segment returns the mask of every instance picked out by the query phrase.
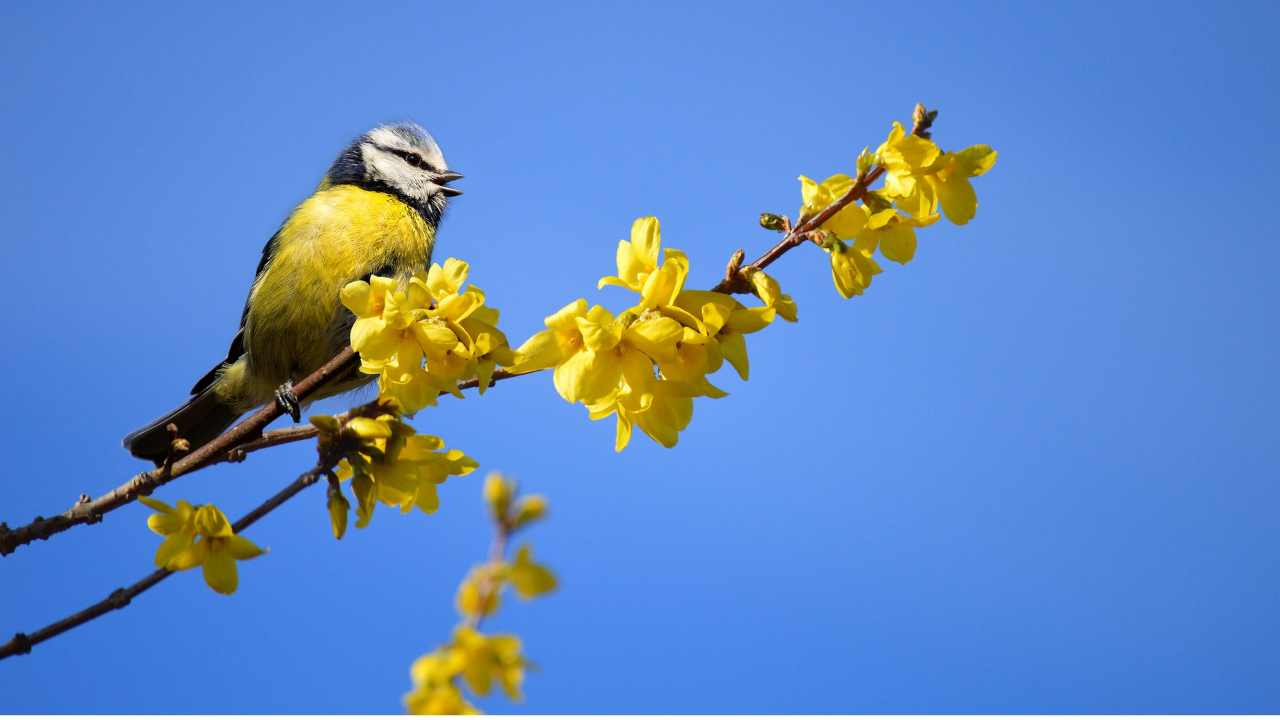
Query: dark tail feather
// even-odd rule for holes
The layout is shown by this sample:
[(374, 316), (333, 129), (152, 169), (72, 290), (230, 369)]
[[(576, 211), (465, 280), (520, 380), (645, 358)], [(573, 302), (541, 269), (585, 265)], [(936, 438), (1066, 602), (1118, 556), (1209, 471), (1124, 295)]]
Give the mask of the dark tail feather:
[(170, 435), (166, 427), (171, 423), (178, 427), (178, 437), (188, 440), (192, 451), (208, 443), (233, 424), (241, 414), (218, 402), (211, 390), (205, 390), (177, 409), (125, 437), (122, 444), (134, 456), (152, 461), (158, 467), (164, 464), (170, 445)]

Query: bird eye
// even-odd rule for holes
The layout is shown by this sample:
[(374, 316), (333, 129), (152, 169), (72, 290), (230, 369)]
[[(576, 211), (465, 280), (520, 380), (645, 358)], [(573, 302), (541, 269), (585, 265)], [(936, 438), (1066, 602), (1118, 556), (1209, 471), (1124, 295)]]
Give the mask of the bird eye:
[(426, 164), (421, 157), (415, 154), (407, 152), (397, 152), (396, 154), (400, 155), (410, 166), (417, 168), (421, 168)]

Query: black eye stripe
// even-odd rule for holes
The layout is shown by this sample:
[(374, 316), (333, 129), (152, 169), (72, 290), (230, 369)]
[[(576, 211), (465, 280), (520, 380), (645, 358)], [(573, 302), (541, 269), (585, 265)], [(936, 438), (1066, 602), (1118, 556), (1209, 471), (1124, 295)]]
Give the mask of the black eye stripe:
[(388, 151), (393, 153), (404, 159), (407, 163), (414, 167), (424, 169), (435, 172), (434, 168), (424, 159), (416, 153), (388, 148)]

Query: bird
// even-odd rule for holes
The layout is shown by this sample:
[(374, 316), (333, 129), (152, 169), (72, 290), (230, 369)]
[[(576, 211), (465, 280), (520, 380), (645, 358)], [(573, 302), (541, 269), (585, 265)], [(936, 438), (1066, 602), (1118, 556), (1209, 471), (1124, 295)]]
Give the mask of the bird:
[[(436, 141), (426, 130), (411, 121), (380, 125), (353, 140), (337, 156), (312, 195), (297, 205), (265, 246), (243, 310), (239, 328), (225, 358), (193, 385), (188, 402), (125, 437), (122, 444), (132, 455), (163, 466), (174, 438), (167, 426), (173, 423), (192, 451), (212, 440), (248, 411), (274, 401), (298, 422), (301, 409), (291, 385), (314, 372), (348, 346), (354, 315), (340, 303), (339, 292), (347, 284), (375, 275), (394, 278), (402, 284), (429, 267), (437, 230), (450, 199), (463, 193), (448, 184), (464, 176), (450, 170)], [(355, 371), (316, 391), (312, 400), (339, 394), (369, 383), (375, 377)]]

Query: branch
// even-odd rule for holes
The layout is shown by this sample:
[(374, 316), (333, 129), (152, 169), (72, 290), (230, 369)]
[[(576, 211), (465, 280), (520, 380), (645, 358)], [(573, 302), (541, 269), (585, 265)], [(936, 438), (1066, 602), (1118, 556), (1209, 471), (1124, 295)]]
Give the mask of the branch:
[[(860, 174), (855, 183), (842, 197), (815, 215), (802, 220), (795, 228), (789, 230), (781, 241), (746, 268), (741, 267), (741, 249), (730, 262), (726, 278), (714, 287), (712, 291), (728, 294), (750, 294), (752, 291), (747, 268), (763, 269), (792, 249), (811, 239), (809, 233), (815, 230), (849, 204), (865, 197), (870, 185), (880, 178), (886, 171), (884, 167), (877, 166), (865, 175)], [(923, 104), (918, 103), (913, 112), (913, 123), (912, 134), (926, 139), (930, 138), (930, 128), (937, 115), (937, 110), (928, 111)]]
[(736, 256), (737, 263), (731, 261), (725, 278), (711, 290), (726, 294), (750, 294), (752, 290), (749, 280), (748, 268), (763, 269), (792, 249), (801, 245), (810, 239), (809, 233), (816, 229), (846, 206), (864, 197), (870, 185), (882, 176), (885, 171), (883, 167), (877, 167), (868, 174), (859, 178), (852, 188), (836, 201), (817, 214), (809, 217), (787, 233), (781, 241), (748, 266), (739, 268), (740, 259)]
[[(77, 525), (100, 523), (104, 514), (132, 502), (139, 496), (145, 496), (177, 477), (217, 463), (242, 461), (246, 452), (305, 438), (304, 434), (295, 430), (286, 440), (279, 436), (273, 439), (263, 434), (264, 428), (284, 413), (276, 404), (271, 402), (228, 431), (176, 462), (167, 461), (161, 468), (135, 476), (129, 482), (92, 501), (85, 496), (70, 509), (60, 515), (49, 518), (38, 517), (30, 524), (11, 531), (6, 524), (0, 524), (0, 557), (12, 553), (16, 548), (36, 540), (43, 540)], [(303, 401), (329, 382), (344, 375), (359, 363), (358, 355), (348, 347), (314, 373), (293, 387), (294, 395)], [(257, 443), (251, 449), (246, 446)]]
[[(161, 569), (152, 573), (133, 585), (115, 590), (105, 599), (85, 609), (30, 634), (18, 633), (9, 641), (0, 647), (0, 660), (14, 655), (30, 653), (33, 646), (65, 632), (111, 611), (122, 609), (130, 604), (131, 600), (173, 574), (171, 570)], [(332, 459), (331, 454), (322, 457), (315, 467), (305, 473), (283, 490), (247, 514), (232, 525), (233, 531), (238, 534), (308, 486), (315, 484), (329, 469), (333, 463), (325, 464)]]
[(495, 518), (495, 532), (491, 546), (488, 570), (480, 581), (478, 592), (479, 598), (477, 604), (479, 611), (468, 615), (464, 622), (465, 626), (473, 629), (478, 629), (486, 613), (487, 608), (498, 587), (492, 570), (505, 560), (507, 544), (513, 529), (509, 517)]

